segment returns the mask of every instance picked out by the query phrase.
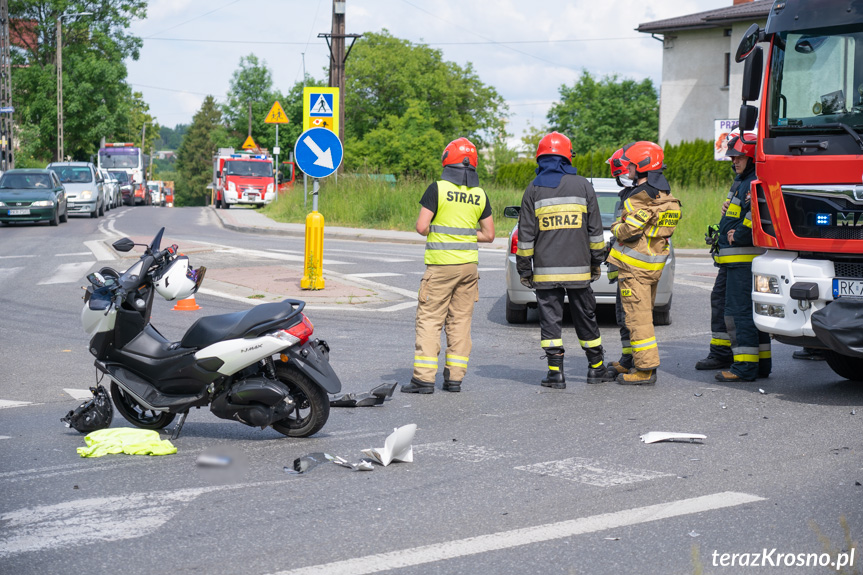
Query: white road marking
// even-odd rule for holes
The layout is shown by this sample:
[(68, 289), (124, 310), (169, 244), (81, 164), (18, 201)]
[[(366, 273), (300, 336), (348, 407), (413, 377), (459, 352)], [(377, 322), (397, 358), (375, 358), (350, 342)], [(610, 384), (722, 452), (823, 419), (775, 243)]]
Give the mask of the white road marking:
[(73, 500), (51, 505), (44, 505), (21, 509), (0, 515), (0, 522), (4, 527), (0, 535), (0, 558), (20, 553), (145, 537), (153, 533), (182, 510), (182, 506), (203, 494), (228, 490), (267, 487), (292, 480), (240, 484), (144, 493), (131, 493), (120, 496)]
[(386, 277), (393, 277), (405, 275), (400, 273), (382, 272), (372, 272), (370, 273), (356, 273), (348, 274), (344, 277), (355, 278), (363, 278)]
[(501, 532), (383, 553), (279, 572), (273, 575), (358, 575), (369, 574), (495, 551), (613, 529), (742, 505), (765, 500), (761, 497), (744, 493), (724, 492), (704, 496), (559, 522)]
[[(298, 255), (286, 253), (274, 253), (270, 251), (260, 250), (252, 250), (227, 246), (218, 246), (221, 248), (217, 251), (263, 258), (292, 262), (304, 263), (304, 255)], [(331, 260), (324, 258), (323, 265), (355, 265), (351, 262), (346, 262), (335, 260)], [(206, 244), (206, 242), (197, 242), (199, 243)], [(217, 244), (208, 244), (212, 246)]]
[(102, 241), (87, 241), (83, 243), (92, 253), (95, 258), (99, 261), (111, 261), (116, 259), (115, 254), (110, 249), (106, 247)]
[(611, 465), (600, 461), (577, 457), (516, 467), (514, 468), (518, 470), (565, 479), (599, 487), (606, 487), (650, 480), (673, 475), (669, 473), (626, 468), (621, 466)]
[(53, 256), (57, 257), (78, 256), (87, 256), (91, 255), (91, 252), (86, 252), (67, 253), (63, 254), (56, 254)]
[(2, 281), (9, 277), (13, 276), (21, 270), (26, 269), (22, 266), (20, 267), (4, 268), (0, 268), (0, 281)]
[(94, 262), (81, 262), (62, 264), (58, 267), (53, 276), (45, 280), (38, 282), (38, 285), (45, 285), (63, 283), (73, 283), (84, 279), (86, 273), (92, 266)]
[(6, 439), (10, 439), (12, 437), (8, 436), (0, 436), (0, 440)]
[(424, 444), (413, 445), (413, 449), (420, 455), (440, 456), (459, 461), (471, 463), (475, 463), (494, 460), (504, 458), (509, 456), (493, 449), (482, 446), (477, 446), (465, 444), (459, 442), (455, 443), (451, 441), (443, 441)]
[[(396, 304), (387, 307), (371, 309), (372, 308), (361, 308), (347, 304), (343, 305), (323, 305), (307, 304), (305, 309), (311, 311), (333, 311), (373, 313), (386, 312), (393, 312), (416, 307), (416, 301), (409, 301)], [(253, 299), (224, 293), (201, 287), (197, 293), (244, 303), (253, 306), (259, 305), (265, 303), (273, 303), (259, 299)]]
[(35, 255), (12, 255), (8, 256), (0, 256), (0, 259), (4, 259), (23, 258), (31, 258), (38, 257)]
[(712, 291), (713, 287), (713, 284), (704, 283), (685, 280), (675, 278), (674, 284), (684, 285)]
[(29, 405), (34, 405), (30, 402), (9, 400), (0, 400), (0, 409), (18, 407)]
[(87, 400), (93, 398), (93, 394), (87, 389), (78, 389), (64, 388), (64, 391), (74, 399), (79, 400)]

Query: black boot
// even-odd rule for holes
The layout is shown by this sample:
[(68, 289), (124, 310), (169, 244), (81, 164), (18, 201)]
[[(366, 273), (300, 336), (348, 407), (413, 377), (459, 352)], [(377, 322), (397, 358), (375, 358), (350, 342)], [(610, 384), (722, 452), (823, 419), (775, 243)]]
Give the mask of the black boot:
[(718, 370), (730, 368), (732, 364), (731, 359), (725, 360), (718, 358), (709, 356), (709, 357), (698, 361), (695, 366), (695, 370)]
[(449, 392), (461, 392), (461, 381), (445, 381), (443, 385), (443, 390)]
[(603, 362), (597, 367), (589, 367), (587, 375), (587, 384), (598, 384), (600, 383), (614, 381), (619, 373), (611, 366), (606, 367)]
[(411, 378), (410, 382), (401, 387), (401, 392), (407, 393), (430, 394), (434, 393), (434, 382), (424, 382)]
[(555, 389), (565, 389), (566, 386), (563, 368), (563, 354), (551, 355), (550, 353), (547, 357), (549, 371), (545, 379), (542, 380), (541, 384), (543, 387), (547, 387)]

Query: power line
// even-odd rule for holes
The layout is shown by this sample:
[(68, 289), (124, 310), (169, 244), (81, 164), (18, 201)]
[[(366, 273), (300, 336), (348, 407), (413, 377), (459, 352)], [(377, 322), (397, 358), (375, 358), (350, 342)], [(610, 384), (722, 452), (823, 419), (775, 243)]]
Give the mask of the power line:
[(204, 96), (209, 96), (213, 97), (217, 101), (223, 99), (210, 94), (190, 91), (188, 90), (182, 90), (167, 88), (156, 86), (147, 85), (136, 83), (131, 83), (128, 85), (133, 86), (140, 87), (165, 91), (177, 93), (181, 93)]
[(175, 25), (150, 36), (143, 38), (144, 40), (151, 39), (156, 39), (153, 37), (166, 32), (175, 29), (191, 22), (209, 15), (239, 2), (241, 0), (234, 0), (218, 8), (216, 8), (210, 11)]
[[(651, 40), (650, 36), (639, 36), (637, 37), (616, 37), (573, 39), (547, 40), (497, 41), (451, 42), (411, 42), (416, 45), (435, 46), (460, 45), (498, 45), (521, 44), (547, 44), (616, 41), (641, 40)], [(297, 42), (250, 40), (229, 40), (182, 38), (157, 38), (149, 37), (144, 40), (203, 43), (230, 44), (289, 45), (305, 45), (307, 48), (310, 42)]]

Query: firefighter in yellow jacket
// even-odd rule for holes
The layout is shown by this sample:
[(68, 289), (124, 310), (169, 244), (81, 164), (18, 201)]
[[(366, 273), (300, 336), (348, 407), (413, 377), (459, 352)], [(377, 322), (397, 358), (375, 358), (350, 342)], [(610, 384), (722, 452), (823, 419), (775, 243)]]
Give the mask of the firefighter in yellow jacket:
[(460, 392), (472, 345), (470, 334), (473, 309), (478, 297), (478, 242), (493, 242), (495, 234), (490, 203), (484, 190), (480, 187), (476, 170), (478, 158), (476, 147), (466, 138), (459, 138), (446, 146), (442, 158), (443, 172), (441, 178), (429, 186), (420, 201), (421, 207), (416, 226), (417, 232), (427, 237), (424, 260), (427, 267), (420, 284), (416, 317), (416, 335), (413, 373), (410, 383), (403, 385), (401, 391), (407, 393), (432, 394), (434, 390), (441, 344), (441, 330), (445, 328), (447, 345), (445, 361), (443, 391)]
[(629, 163), (630, 178), (635, 182), (635, 187), (623, 206), (623, 211), (611, 229), (615, 240), (606, 262), (619, 267), (618, 281), (632, 349), (634, 368), (617, 376), (617, 383), (628, 385), (654, 384), (660, 362), (653, 324), (653, 309), (657, 285), (669, 253), (669, 240), (682, 215), (679, 201), (671, 195), (669, 185), (663, 174), (663, 150), (653, 142), (639, 141), (624, 147), (623, 159)]

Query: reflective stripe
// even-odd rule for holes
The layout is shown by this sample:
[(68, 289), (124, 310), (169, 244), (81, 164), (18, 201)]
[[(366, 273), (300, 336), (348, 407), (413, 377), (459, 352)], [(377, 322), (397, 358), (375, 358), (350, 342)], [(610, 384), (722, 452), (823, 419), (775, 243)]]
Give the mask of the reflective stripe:
[(729, 340), (730, 338), (727, 332), (712, 332), (712, 337), (717, 339), (724, 340)]
[(535, 275), (574, 274), (585, 273), (586, 271), (589, 275), (590, 270), (590, 266), (576, 266), (572, 267), (537, 267), (534, 271)]
[(520, 241), (519, 241), (518, 245), (519, 249), (532, 250), (534, 247), (534, 242)]
[(751, 228), (752, 227), (751, 216), (751, 212), (747, 212), (746, 216), (744, 218), (743, 222), (742, 222), (744, 226)]
[(549, 365), (548, 368), (549, 371), (558, 371), (561, 369), (557, 366), (555, 366)]
[(566, 213), (579, 212), (586, 213), (587, 209), (585, 205), (571, 204), (557, 204), (559, 205), (554, 205), (536, 209), (535, 213), (537, 217), (550, 214), (559, 213)]
[(591, 368), (595, 369), (603, 365), (603, 361), (601, 361), (593, 365), (592, 363), (590, 366)]
[(539, 267), (534, 269), (534, 275), (533, 280), (535, 283), (546, 282), (565, 282), (590, 280), (591, 275), (589, 266), (577, 266), (575, 267)]
[(589, 249), (592, 250), (603, 250), (605, 246), (605, 242), (591, 242), (589, 245)]
[(436, 369), (438, 366), (438, 359), (435, 357), (415, 356), (414, 361), (414, 366), (419, 367), (431, 367)]
[(712, 338), (710, 342), (710, 345), (714, 345), (718, 346), (729, 347), (731, 346), (731, 343), (729, 339), (724, 339)]
[(632, 347), (630, 346), (626, 346), (622, 348), (622, 355), (632, 355)]
[(728, 248), (720, 249), (718, 253), (714, 257), (714, 261), (721, 264), (726, 263), (735, 263), (750, 262), (759, 255), (765, 253), (765, 249), (752, 246), (750, 247)]
[(589, 241), (591, 244), (596, 243), (600, 243), (605, 244), (605, 240), (603, 235), (598, 235), (600, 236), (591, 236), (589, 237)]
[(478, 251), (478, 247), (476, 243), (462, 242), (426, 242), (426, 250), (455, 250), (462, 251), (469, 250)]
[(641, 253), (634, 249), (622, 246), (622, 252), (615, 246), (611, 251), (610, 255), (620, 261), (642, 269), (651, 270), (661, 270), (664, 266), (665, 262), (667, 258), (667, 254), (663, 254), (654, 256), (649, 256)]
[(725, 215), (729, 218), (739, 218), (741, 214), (741, 210), (739, 204), (732, 203), (728, 208)]
[(430, 233), (436, 233), (454, 235), (460, 235), (469, 236), (476, 233), (478, 231), (476, 229), (468, 228), (460, 228), (436, 225), (430, 225), (429, 230)]
[(633, 351), (644, 351), (648, 349), (655, 348), (657, 347), (655, 336), (650, 338), (645, 340), (632, 341), (632, 347)]
[(619, 273), (618, 270), (613, 270), (615, 271), (611, 271), (607, 272), (607, 277), (610, 281), (617, 278)]
[(633, 216), (627, 216), (624, 222), (638, 229), (640, 229), (647, 223)]
[(468, 357), (451, 355), (446, 355), (446, 365), (450, 365), (463, 367), (467, 367), (469, 359)]
[[(567, 197), (550, 198), (536, 201), (534, 204), (534, 209), (536, 213), (540, 213), (540, 209), (547, 207), (568, 204), (578, 204), (586, 207), (586, 198), (571, 196)], [(586, 210), (578, 210), (582, 212)]]
[(597, 347), (601, 345), (601, 337), (593, 340), (580, 340), (579, 338), (579, 343), (582, 348), (590, 348)]
[(550, 340), (541, 340), (540, 344), (542, 348), (551, 347), (562, 347), (563, 345), (562, 339), (554, 339)]
[(731, 200), (731, 204), (736, 205), (741, 205), (741, 202), (739, 197), (735, 197)]
[(625, 210), (630, 212), (635, 211), (633, 206), (631, 202), (631, 198), (626, 200), (625, 200), (623, 205)]
[(524, 249), (518, 248), (516, 252), (516, 256), (530, 257), (534, 255), (534, 249), (532, 248), (528, 249)]
[(761, 359), (772, 358), (771, 351), (771, 343), (765, 343), (763, 344), (759, 344), (759, 358)]
[(757, 363), (759, 360), (759, 356), (750, 354), (735, 354), (733, 357), (734, 362), (742, 362)]

